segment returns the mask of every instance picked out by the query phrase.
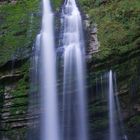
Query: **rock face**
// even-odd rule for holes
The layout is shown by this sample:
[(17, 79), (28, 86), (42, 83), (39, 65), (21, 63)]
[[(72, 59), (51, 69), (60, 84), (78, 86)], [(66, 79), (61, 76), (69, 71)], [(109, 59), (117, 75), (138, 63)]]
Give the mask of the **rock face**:
[(0, 140), (25, 140), (27, 127), (32, 116), (29, 116), (28, 111), (28, 107), (29, 85), (29, 81), (30, 61), (31, 53), (36, 34), (38, 32), (40, 24), (40, 12), (38, 7), (39, 5), (39, 0), (34, 1), (34, 0), (27, 1), (27, 0), (23, 1), (11, 0), (0, 0), (0, 15), (1, 21), (0, 29), (1, 27), (0, 38), (0, 45), (1, 43), (0, 52)]
[(86, 31), (86, 35), (89, 36), (85, 38), (89, 41), (87, 41), (85, 42), (89, 45), (88, 46), (86, 50), (87, 54), (86, 58), (87, 56), (87, 59), (92, 59), (92, 56), (99, 51), (100, 44), (98, 40), (98, 34), (97, 36), (98, 32), (97, 24), (94, 23), (93, 26), (90, 22), (90, 20), (88, 15), (86, 15), (83, 21), (84, 22), (84, 26)]
[(102, 95), (105, 91), (105, 87), (108, 86), (104, 84), (103, 76), (102, 78), (102, 73), (106, 72), (110, 69), (113, 69), (114, 72), (116, 72), (117, 78), (117, 85), (118, 83), (117, 90), (117, 95), (119, 99), (121, 110), (122, 118), (124, 123), (124, 127), (127, 135), (128, 135), (128, 139), (133, 140), (134, 136), (136, 140), (139, 140), (140, 136), (139, 134), (140, 132), (139, 125), (140, 127), (140, 114), (139, 110), (140, 102), (140, 90), (139, 86), (140, 82), (140, 60), (139, 62), (140, 56), (136, 56), (119, 64), (115, 64), (110, 67), (105, 67), (101, 69), (101, 67), (98, 69), (94, 67), (92, 69), (91, 66), (88, 70), (89, 75), (88, 84), (91, 85), (88, 90), (89, 96), (89, 108), (90, 120), (92, 127), (91, 126), (91, 130), (94, 134), (92, 135), (97, 137), (94, 139), (103, 139), (104, 137), (108, 132), (106, 132), (106, 131), (108, 127), (108, 112), (107, 101), (106, 96), (102, 96)]
[(89, 44), (90, 47), (89, 54), (92, 54), (99, 51), (99, 48), (100, 44), (98, 40), (97, 34), (98, 32), (97, 26), (95, 23), (92, 28), (91, 26), (90, 39), (90, 46)]
[[(102, 93), (100, 82), (101, 82), (101, 78), (99, 78), (102, 73), (111, 69), (115, 71), (117, 76), (118, 90), (118, 95), (121, 107), (123, 120), (125, 125), (124, 126), (129, 139), (132, 140), (134, 139), (139, 140), (140, 138), (140, 116), (139, 111), (140, 99), (139, 101), (140, 95), (140, 90), (139, 85), (140, 79), (138, 78), (140, 75), (140, 67), (139, 58), (140, 60), (139, 53), (140, 55), (139, 38), (140, 34), (138, 30), (140, 27), (137, 22), (133, 22), (132, 26), (131, 21), (135, 16), (135, 19), (139, 19), (137, 8), (138, 0), (134, 0), (132, 3), (128, 0), (122, 1), (123, 0), (117, 1), (112, 1), (108, 0), (103, 1), (89, 0), (85, 2), (80, 1), (79, 3), (83, 6), (81, 6), (89, 16), (89, 22), (91, 26), (96, 22), (98, 26), (98, 38), (100, 43), (99, 51), (97, 53), (93, 53), (93, 55), (88, 55), (88, 73), (89, 77), (88, 81), (89, 105), (89, 112), (91, 129), (90, 129), (93, 134), (94, 140), (98, 139), (103, 140), (107, 133), (108, 124), (107, 115), (108, 110), (107, 109), (107, 103), (105, 99), (101, 99), (98, 94)], [(88, 36), (90, 44), (94, 44), (96, 40), (94, 34), (97, 30), (96, 29)], [(134, 15), (128, 16), (133, 6)], [(93, 45), (89, 46), (88, 50), (94, 50)], [(126, 23), (131, 28), (125, 28)], [(121, 33), (121, 39), (119, 37)], [(128, 7), (124, 6), (127, 4)], [(87, 52), (90, 54), (90, 51)], [(130, 33), (134, 33), (133, 35)]]
[[(1, 106), (0, 113), (0, 118), (1, 122), (0, 129), (1, 136), (4, 138), (0, 138), (3, 140), (4, 139), (8, 139), (12, 140), (12, 138), (13, 137), (14, 140), (16, 136), (15, 133), (16, 131), (21, 132), (22, 132), (25, 127), (26, 125), (27, 127), (27, 117), (26, 119), (27, 111), (27, 93), (28, 91), (26, 85), (26, 77), (24, 80), (24, 76), (27, 75), (20, 69), (24, 67), (27, 62), (25, 63), (23, 63), (16, 69), (5, 69), (4, 73), (1, 71), (0, 72), (0, 93), (1, 97), (0, 106)], [(0, 69), (2, 70), (3, 69), (1, 65)], [(12, 133), (13, 133), (12, 137), (10, 136), (11, 134)], [(5, 135), (7, 138), (3, 137)], [(11, 66), (9, 64), (9, 66), (8, 68)], [(20, 136), (18, 136), (19, 138), (20, 140)], [(3, 66), (5, 66), (4, 64)], [(16, 63), (15, 64), (16, 66)]]
[[(79, 3), (83, 11), (87, 14), (85, 18), (85, 30), (88, 30), (86, 42), (88, 59), (87, 63), (88, 71), (87, 79), (88, 103), (88, 107), (90, 120), (89, 124), (91, 129), (90, 130), (93, 134), (94, 140), (103, 139), (108, 126), (107, 115), (108, 110), (107, 107), (107, 101), (104, 99), (100, 99), (96, 94), (97, 90), (101, 89), (99, 82), (102, 80), (99, 75), (103, 72), (112, 69), (116, 72), (118, 84), (118, 95), (122, 111), (122, 114), (125, 125), (126, 131), (129, 137), (129, 140), (139, 140), (140, 138), (140, 86), (140, 58), (139, 56), (140, 52), (139, 27), (138, 14), (139, 10), (138, 8), (139, 0), (130, 1), (126, 0), (113, 1), (107, 0), (102, 0), (99, 2), (95, 0), (87, 0), (86, 3), (80, 0)], [(28, 114), (29, 90), (29, 76), (30, 64), (29, 60), (32, 55), (31, 50), (36, 34), (39, 29), (38, 17), (41, 15), (37, 7), (39, 5), (39, 1), (29, 0), (20, 1), (8, 0), (1, 0), (0, 3), (2, 9), (0, 15), (2, 27), (1, 29), (0, 40), (1, 47), (0, 48), (0, 140), (26, 140), (28, 126), (36, 126), (38, 114), (36, 111), (33, 115)], [(62, 55), (63, 48), (58, 50)], [(28, 120), (33, 120), (34, 125)], [(57, 0), (54, 5), (57, 6)], [(26, 4), (27, 8), (24, 8)], [(31, 18), (30, 15), (34, 16)], [(33, 21), (30, 20), (33, 18)]]

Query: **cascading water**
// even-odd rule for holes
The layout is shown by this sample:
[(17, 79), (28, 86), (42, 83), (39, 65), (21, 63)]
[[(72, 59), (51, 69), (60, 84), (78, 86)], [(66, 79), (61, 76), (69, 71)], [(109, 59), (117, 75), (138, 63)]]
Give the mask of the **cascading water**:
[[(109, 92), (108, 96), (109, 102), (109, 138), (110, 136), (109, 140), (119, 140), (124, 139), (122, 140), (127, 140), (127, 135), (125, 134), (124, 127), (122, 119), (121, 111), (118, 97), (116, 93), (117, 93), (117, 85), (116, 78), (115, 74), (113, 74), (112, 70), (110, 70), (108, 78), (109, 82)], [(117, 123), (118, 121), (118, 125)]]
[(87, 134), (86, 109), (85, 85), (85, 81), (84, 72), (85, 68), (84, 67), (84, 43), (82, 27), (82, 22), (80, 13), (76, 4), (75, 0), (66, 0), (64, 3), (62, 10), (61, 18), (63, 31), (62, 38), (62, 45), (64, 49), (64, 67), (63, 96), (62, 127), (62, 140), (87, 140), (88, 138)]
[(115, 97), (114, 93), (113, 78), (112, 72), (110, 69), (109, 76), (109, 128), (110, 134), (109, 132), (110, 139), (108, 140), (117, 140), (117, 132), (116, 134), (117, 129), (115, 123), (116, 119), (115, 114), (115, 102), (114, 95)]
[(55, 50), (54, 41), (53, 18), (53, 14), (51, 9), (50, 2), (49, 0), (43, 0), (43, 7), (42, 26), (41, 31), (39, 35), (37, 36), (36, 43), (35, 47), (34, 68), (35, 73), (39, 73), (39, 78), (40, 94), (41, 98), (40, 101), (41, 115), (40, 132), (39, 140), (60, 140), (59, 137), (59, 131), (58, 133), (59, 127), (58, 110), (57, 106), (58, 106), (57, 102), (57, 98), (56, 79), (56, 61)]
[(43, 0), (43, 15), (42, 20), (41, 39), (41, 54), (40, 63), (41, 67), (40, 71), (40, 75), (41, 101), (42, 112), (41, 121), (41, 140), (59, 140), (59, 131), (58, 133), (59, 127), (58, 129), (59, 123), (58, 125), (57, 98), (56, 79), (56, 66), (55, 62), (56, 60), (54, 44), (53, 18), (53, 14), (51, 9), (50, 2), (49, 0)]
[[(32, 83), (37, 87), (39, 83), (40, 90), (39, 94), (41, 95), (40, 103), (41, 113), (41, 120), (39, 130), (40, 128), (40, 134), (37, 138), (30, 136), (29, 140), (33, 139), (48, 140), (88, 140), (87, 116), (86, 107), (85, 74), (85, 61), (84, 57), (85, 53), (83, 33), (81, 16), (77, 6), (75, 0), (66, 0), (63, 6), (62, 11), (61, 17), (63, 33), (62, 36), (62, 48), (64, 51), (64, 62), (63, 85), (62, 115), (60, 112), (61, 120), (61, 125), (59, 126), (57, 95), (56, 80), (56, 60), (54, 43), (53, 22), (53, 13), (52, 13), (49, 0), (43, 0), (43, 5), (42, 28), (40, 34), (38, 34), (36, 40), (33, 64), (33, 70)], [(108, 74), (106, 81), (108, 82), (108, 86), (105, 87), (108, 88), (109, 112), (109, 140), (117, 140), (122, 138), (127, 140), (126, 134), (118, 132), (118, 126), (116, 125), (117, 115), (121, 116), (119, 104), (119, 100), (115, 98), (114, 92), (114, 78), (113, 73), (111, 70)], [(96, 80), (96, 92), (103, 92), (103, 85), (104, 77), (101, 77), (101, 86), (98, 86), (97, 79)], [(32, 113), (33, 115), (39, 113), (31, 108), (33, 112)], [(33, 107), (39, 101), (33, 100)], [(34, 135), (38, 129), (31, 133)], [(34, 98), (39, 97), (38, 93)], [(121, 128), (123, 128), (121, 123)]]

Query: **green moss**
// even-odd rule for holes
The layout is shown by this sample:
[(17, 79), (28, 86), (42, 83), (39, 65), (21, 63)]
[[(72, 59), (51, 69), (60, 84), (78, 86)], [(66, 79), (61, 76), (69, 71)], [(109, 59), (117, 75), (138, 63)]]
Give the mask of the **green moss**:
[[(22, 106), (20, 106), (20, 104), (16, 104), (19, 106), (13, 107), (11, 107), (10, 112), (11, 115), (14, 116), (14, 119), (18, 119), (20, 117), (25, 117), (22, 115), (26, 113), (24, 112), (27, 112), (27, 106), (26, 105)], [(25, 103), (26, 103), (26, 102), (25, 101)]]
[(12, 97), (15, 97), (11, 100), (13, 107), (11, 107), (10, 111), (12, 115), (14, 115), (18, 113), (19, 114), (27, 111), (28, 98), (27, 98), (29, 91), (29, 80), (28, 82), (29, 76), (29, 61), (27, 62), (19, 69), (23, 75), (23, 78), (19, 80), (17, 84), (16, 83), (16, 88), (13, 90), (11, 94), (12, 94)]
[(140, 124), (140, 116), (135, 116), (133, 117), (132, 117), (128, 123), (129, 126), (139, 126)]
[(92, 105), (91, 107), (90, 105), (89, 112), (94, 114), (99, 113), (106, 113), (107, 111), (107, 107), (105, 106), (100, 106)]
[(55, 11), (59, 11), (60, 9), (61, 3), (62, 5), (63, 0), (52, 0), (51, 3), (52, 1), (52, 5)]
[(29, 61), (27, 62), (23, 65), (22, 66), (20, 69), (21, 73), (23, 74), (23, 78), (19, 80), (16, 86), (16, 87), (12, 93), (12, 96), (15, 97), (22, 96), (23, 95), (27, 95), (29, 91), (29, 82), (28, 84), (29, 80), (28, 82), (29, 76), (29, 68), (30, 64), (29, 66)]
[(22, 113), (27, 111), (27, 107), (28, 101), (27, 95), (29, 91), (27, 90), (29, 89), (28, 84), (25, 80), (24, 78), (20, 80), (17, 84), (16, 89), (13, 89), (15, 90), (11, 92), (13, 93), (11, 93), (14, 98), (15, 96), (15, 98), (11, 100), (13, 107), (10, 108), (11, 115), (14, 115), (18, 113)]
[(0, 6), (0, 11), (1, 23), (2, 23), (0, 27), (1, 32), (0, 37), (0, 45), (1, 43), (0, 50), (0, 64), (5, 62), (10, 59), (12, 55), (17, 48), (25, 47), (29, 47), (31, 42), (33, 41), (38, 30), (39, 22), (38, 20), (39, 18), (32, 15), (33, 13), (35, 16), (35, 12), (37, 14), (39, 11), (39, 6), (38, 8), (39, 2), (39, 0), (31, 0), (29, 1), (25, 0), (21, 0), (23, 1), (19, 1), (15, 4), (10, 4), (12, 3), (6, 4), (4, 4)]
[(19, 129), (12, 129), (8, 131), (4, 132), (3, 131), (3, 135), (7, 137), (8, 139), (13, 140), (17, 140), (18, 137), (20, 140), (25, 140), (26, 139), (25, 135), (26, 137), (27, 129), (25, 128), (21, 128)]
[(90, 122), (91, 129), (92, 128), (96, 130), (97, 131), (98, 130), (102, 131), (100, 130), (104, 129), (108, 127), (108, 120), (107, 119), (103, 119), (101, 120), (97, 120), (93, 122)]

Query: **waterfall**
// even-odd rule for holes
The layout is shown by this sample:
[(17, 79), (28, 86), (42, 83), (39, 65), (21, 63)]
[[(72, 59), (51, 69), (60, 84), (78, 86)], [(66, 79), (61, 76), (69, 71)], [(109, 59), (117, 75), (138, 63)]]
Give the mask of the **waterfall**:
[(119, 140), (121, 139), (126, 140), (128, 139), (126, 134), (125, 133), (124, 125), (123, 122), (122, 118), (120, 105), (118, 97), (116, 93), (117, 93), (117, 89), (116, 74), (113, 73), (111, 69), (108, 74), (109, 86), (108, 101), (109, 99), (109, 138), (110, 136), (109, 140)]
[(40, 68), (40, 82), (41, 102), (42, 111), (41, 120), (41, 140), (59, 140), (59, 134), (58, 129), (59, 131), (58, 125), (59, 127), (58, 118), (57, 98), (56, 79), (56, 60), (54, 43), (54, 39), (53, 18), (53, 14), (51, 9), (50, 2), (49, 0), (43, 0), (43, 15), (42, 20), (41, 39), (41, 45)]
[(110, 139), (108, 140), (117, 140), (117, 136), (116, 131), (117, 129), (115, 123), (116, 119), (115, 114), (115, 102), (114, 95), (115, 97), (114, 93), (113, 78), (112, 72), (110, 69), (109, 76), (109, 128), (110, 134), (109, 132), (110, 136)]
[[(61, 45), (59, 52), (63, 52), (63, 89), (62, 94), (59, 94), (62, 102), (59, 106), (58, 101), (57, 92), (56, 81), (56, 54), (54, 39), (54, 25), (53, 20), (54, 16), (51, 8), (49, 0), (43, 0), (43, 6), (42, 27), (40, 32), (37, 36), (34, 48), (34, 56), (32, 62), (32, 79), (31, 79), (33, 86), (38, 87), (33, 90), (32, 93), (33, 100), (31, 101), (32, 107), (30, 107), (31, 115), (40, 113), (39, 125), (37, 129), (32, 130), (33, 138), (30, 134), (29, 140), (35, 139), (44, 140), (88, 140), (87, 113), (86, 93), (85, 86), (86, 85), (85, 78), (85, 50), (81, 15), (76, 3), (75, 0), (66, 0), (62, 8), (61, 18), (62, 30), (62, 40), (60, 41)], [(106, 88), (108, 93), (109, 109), (109, 140), (116, 140), (123, 139), (127, 140), (127, 137), (124, 133), (121, 112), (118, 99), (115, 95), (117, 86), (115, 77), (111, 69), (107, 74), (105, 81), (107, 82)], [(96, 76), (96, 93), (102, 92), (100, 98), (104, 99), (105, 95), (103, 94), (104, 90), (104, 76), (100, 75), (102, 76), (98, 79)], [(40, 100), (40, 112), (37, 111), (35, 104), (39, 104)], [(36, 137), (37, 134), (35, 134), (40, 128), (40, 134)], [(116, 125), (119, 119), (121, 126)], [(34, 94), (38, 89), (39, 91), (36, 95)], [(32, 123), (36, 126), (36, 121)], [(97, 83), (100, 81), (101, 84)]]
[(62, 8), (61, 19), (63, 33), (62, 34), (62, 40), (61, 45), (63, 46), (64, 50), (64, 62), (63, 93), (63, 102), (62, 109), (63, 107), (62, 116), (62, 140), (87, 140), (87, 118), (86, 113), (87, 115), (86, 108), (85, 86), (85, 80), (84, 51), (84, 42), (82, 25), (82, 21), (80, 13), (76, 4), (75, 0), (66, 0)]
[[(40, 32), (37, 36), (34, 51), (34, 56), (33, 65), (34, 65), (33, 69), (34, 77), (32, 75), (33, 83), (40, 83), (39, 84), (39, 94), (41, 97), (37, 99), (40, 100), (40, 120), (39, 126), (40, 132), (39, 138), (35, 138), (35, 139), (46, 140), (59, 140), (59, 125), (58, 110), (57, 97), (56, 78), (56, 58), (55, 53), (54, 34), (53, 13), (51, 9), (50, 2), (49, 0), (43, 0), (43, 10), (42, 23), (42, 27)], [(36, 77), (38, 74), (38, 80), (37, 77)], [(35, 96), (38, 97), (40, 96)], [(31, 137), (30, 140), (32, 139)]]

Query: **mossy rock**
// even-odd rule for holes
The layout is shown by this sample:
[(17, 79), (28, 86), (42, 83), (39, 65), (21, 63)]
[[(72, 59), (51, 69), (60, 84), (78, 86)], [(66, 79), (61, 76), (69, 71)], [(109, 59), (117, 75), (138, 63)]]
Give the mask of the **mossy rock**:
[(19, 48), (27, 48), (32, 46), (33, 42), (38, 31), (40, 25), (39, 21), (40, 17), (34, 16), (38, 14), (39, 12), (39, 0), (31, 0), (29, 1), (25, 0), (21, 0), (23, 1), (18, 1), (18, 2), (14, 4), (10, 3), (6, 4), (2, 4), (0, 7), (0, 16), (2, 20), (1, 23), (0, 30), (1, 28), (0, 37), (0, 45), (1, 43), (0, 50), (0, 64), (2, 64), (11, 59), (15, 51)]

